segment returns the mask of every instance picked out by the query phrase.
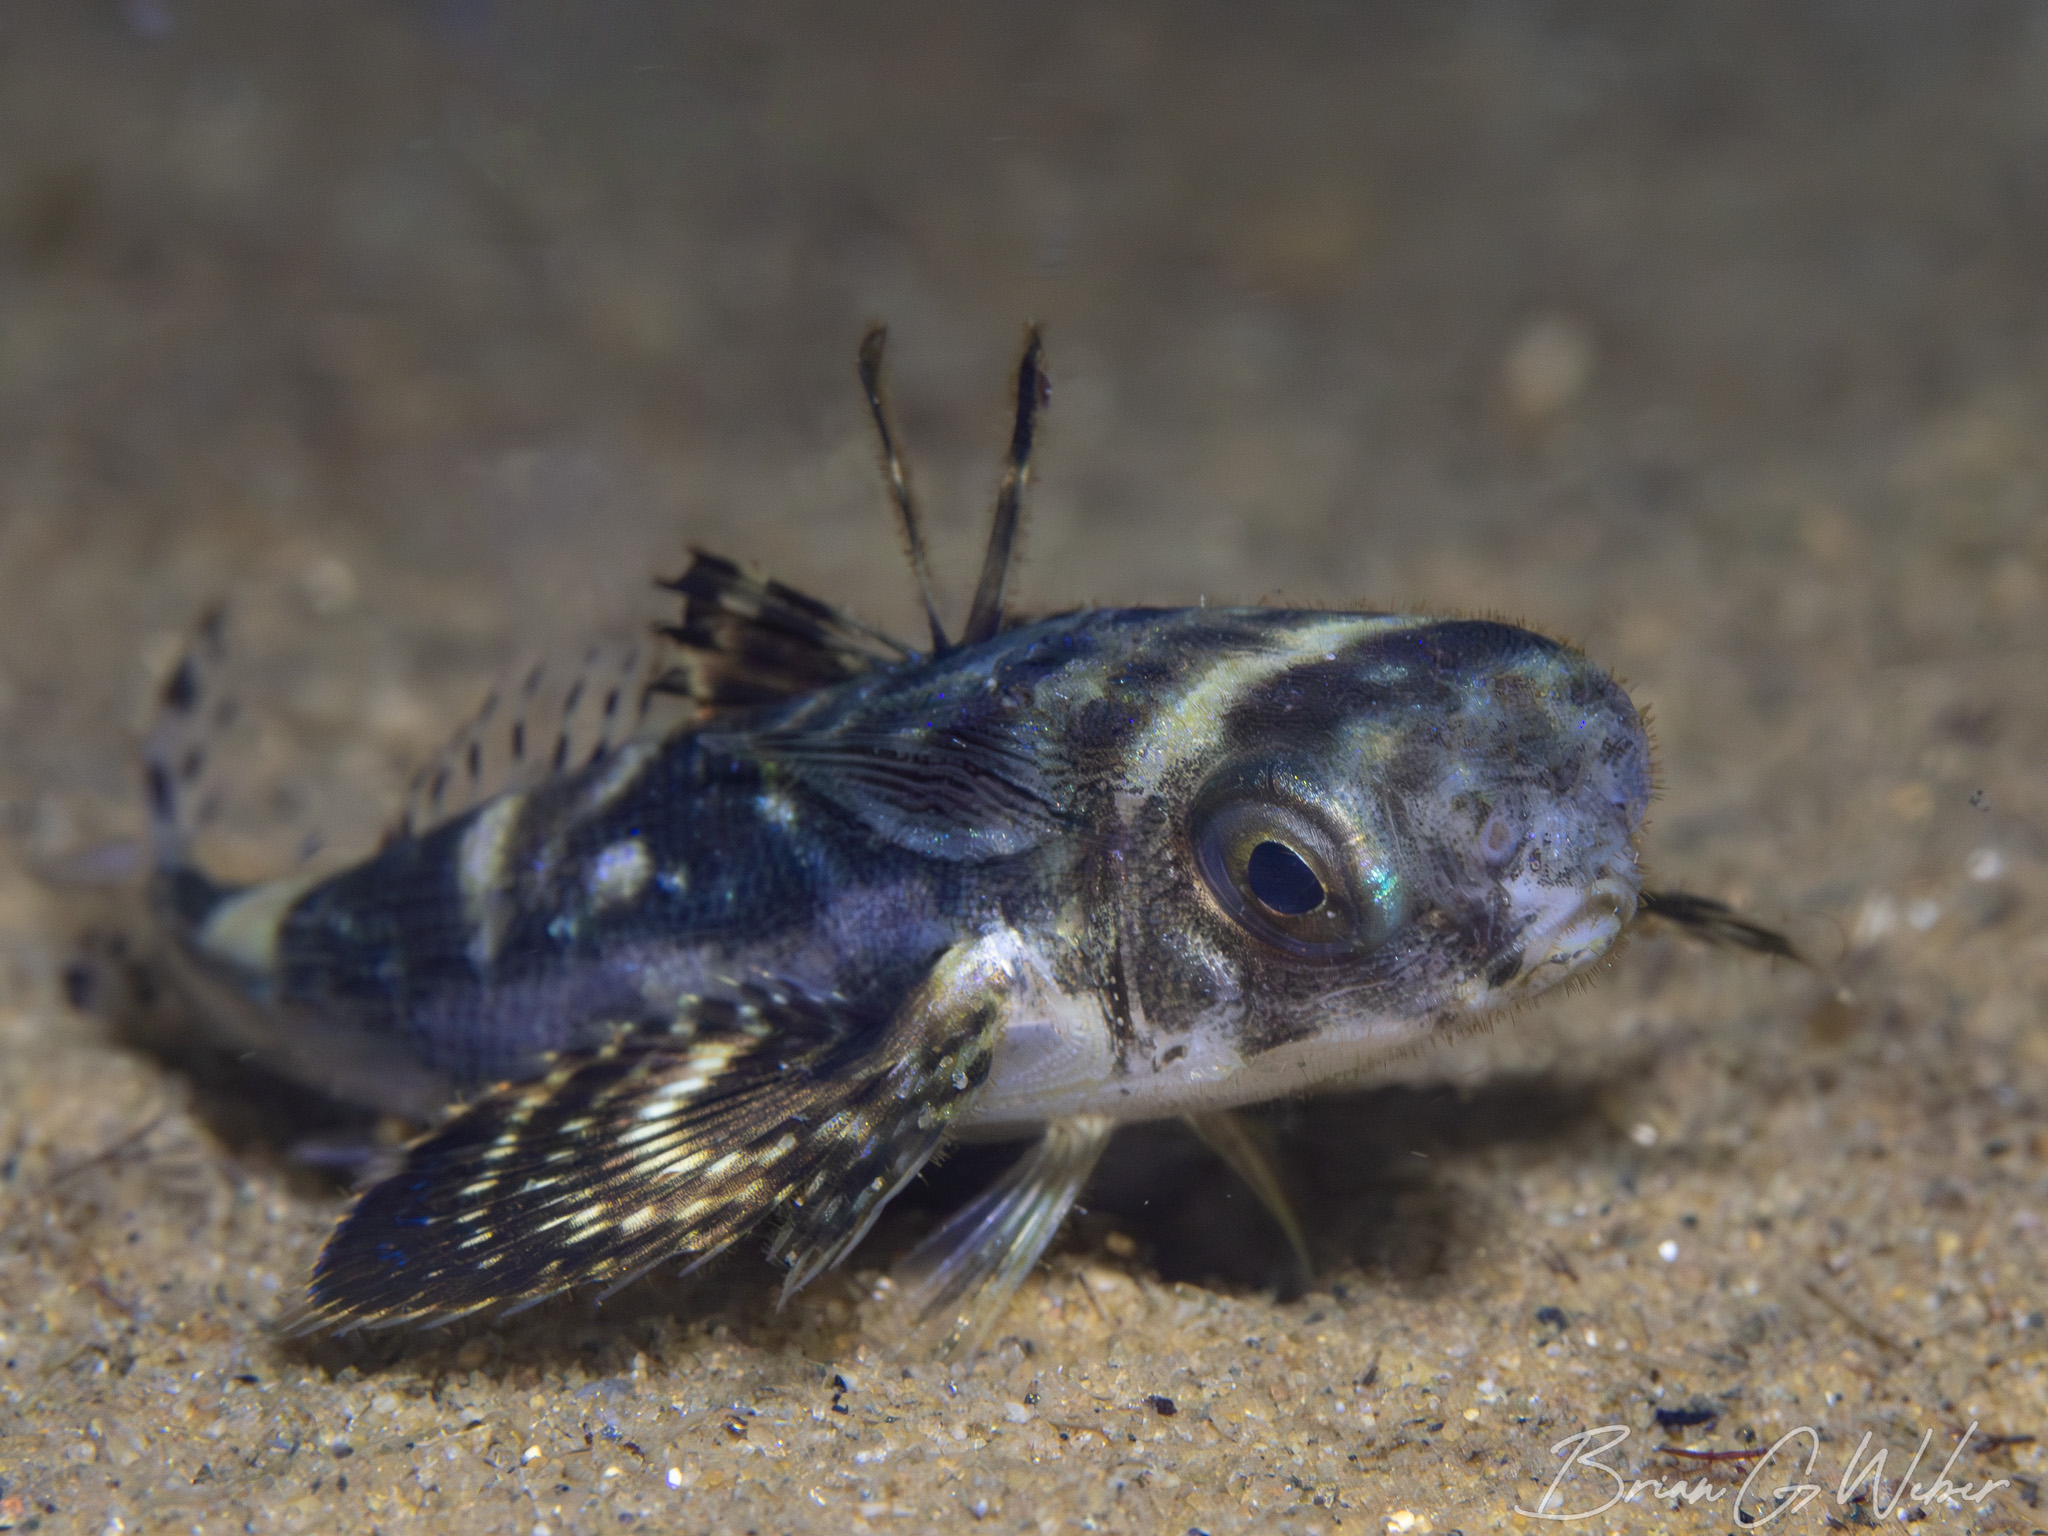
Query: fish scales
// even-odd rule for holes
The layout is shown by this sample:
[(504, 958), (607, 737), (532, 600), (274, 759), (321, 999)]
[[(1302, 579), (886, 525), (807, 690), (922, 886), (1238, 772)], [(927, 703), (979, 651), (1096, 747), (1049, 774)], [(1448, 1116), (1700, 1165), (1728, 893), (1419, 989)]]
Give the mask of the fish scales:
[[(1636, 844), (1650, 792), (1649, 744), (1639, 713), (1612, 677), (1569, 646), (1497, 621), (1262, 608), (1101, 609), (1018, 623), (983, 604), (958, 642), (940, 628), (920, 655), (799, 594), (702, 554), (672, 587), (686, 604), (662, 651), (604, 674), (600, 727), (581, 679), (560, 695), (563, 720), (581, 709), (588, 759), (570, 760), (568, 725), (539, 771), (548, 722), (485, 712), (434, 772), (427, 799), (370, 858), (336, 875), (234, 889), (212, 883), (189, 855), (222, 644), (212, 623), (168, 686), (146, 759), (158, 850), (155, 905), (190, 978), (258, 1055), (332, 1093), (403, 1112), (450, 1106), (395, 1174), (363, 1195), (323, 1252), (297, 1320), (304, 1327), (382, 1326), (520, 1307), (582, 1282), (614, 1286), (663, 1261), (698, 1262), (765, 1222), (792, 1290), (844, 1256), (894, 1195), (949, 1138), (1040, 1136), (1018, 1168), (905, 1262), (906, 1326), (942, 1350), (973, 1346), (1051, 1237), (1119, 1122), (1186, 1116), (1298, 1235), (1256, 1142), (1220, 1118), (1240, 1105), (1343, 1080), (1391, 1052), (1457, 1029), (1595, 964), (1645, 904), (1703, 931), (1782, 954), (1783, 940), (1704, 898), (1642, 891)], [(999, 595), (1043, 384), (1035, 338), (1019, 376), (1019, 421), (981, 590)], [(862, 366), (920, 577), (918, 527), (866, 347)], [(681, 725), (622, 731), (662, 694), (695, 701)], [(501, 728), (515, 768), (496, 791), (477, 765)]]

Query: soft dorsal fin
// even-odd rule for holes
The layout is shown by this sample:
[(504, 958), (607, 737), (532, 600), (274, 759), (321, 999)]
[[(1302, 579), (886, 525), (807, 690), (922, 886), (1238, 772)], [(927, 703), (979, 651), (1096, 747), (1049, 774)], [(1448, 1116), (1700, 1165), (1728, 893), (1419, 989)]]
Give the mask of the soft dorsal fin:
[(659, 584), (685, 598), (681, 623), (657, 627), (653, 638), (602, 640), (573, 653), (535, 658), (507, 671), (456, 735), (416, 776), (393, 836), (417, 836), (507, 792), (518, 791), (602, 760), (633, 740), (644, 740), (728, 710), (782, 701), (906, 658), (907, 651), (820, 601), (750, 573), (719, 557), (698, 551), (683, 576)]
[(692, 563), (680, 577), (659, 584), (684, 598), (682, 621), (657, 630), (680, 650), (654, 683), (657, 690), (689, 698), (708, 713), (778, 703), (910, 658), (911, 653), (897, 642), (826, 604), (775, 581), (757, 576), (721, 557), (694, 549)]
[(661, 647), (649, 640), (623, 639), (592, 643), (579, 652), (532, 659), (507, 672), (450, 742), (415, 777), (393, 836), (417, 836), (501, 794), (530, 787), (562, 773), (579, 770), (608, 756), (629, 740), (664, 731), (690, 717), (688, 704), (666, 696), (657, 686), (668, 665)]
[[(659, 698), (685, 701), (697, 720), (784, 702), (915, 657), (907, 647), (824, 602), (697, 548), (683, 574), (658, 585), (683, 597), (681, 621), (655, 628), (668, 647), (594, 646), (575, 664), (533, 662), (496, 687), (454, 740), (418, 775), (393, 836), (417, 835), (499, 795), (596, 762), (635, 736), (647, 736)], [(1049, 397), (1037, 327), (1030, 327), (1018, 373), (1015, 421), (984, 565), (961, 644), (990, 639), (1004, 624), (1003, 595), (1018, 528), (1037, 415)], [(862, 344), (861, 379), (871, 405), (937, 653), (951, 648), (933, 603), (922, 536), (881, 391), (882, 328), (875, 327)]]

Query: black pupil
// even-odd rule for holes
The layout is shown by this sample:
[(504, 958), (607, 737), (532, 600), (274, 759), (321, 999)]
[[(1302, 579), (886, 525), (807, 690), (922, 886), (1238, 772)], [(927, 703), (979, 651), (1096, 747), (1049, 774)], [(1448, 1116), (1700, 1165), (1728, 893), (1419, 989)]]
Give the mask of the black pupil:
[(1323, 903), (1326, 893), (1317, 877), (1300, 855), (1283, 844), (1269, 840), (1258, 843), (1251, 852), (1246, 868), (1246, 883), (1251, 895), (1268, 910), (1280, 915), (1299, 915), (1311, 912)]

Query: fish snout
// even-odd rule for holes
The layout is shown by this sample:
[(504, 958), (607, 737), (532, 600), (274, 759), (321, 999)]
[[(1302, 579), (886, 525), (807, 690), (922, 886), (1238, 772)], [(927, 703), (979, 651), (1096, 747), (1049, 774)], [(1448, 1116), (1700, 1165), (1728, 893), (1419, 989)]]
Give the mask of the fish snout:
[(1627, 874), (1607, 873), (1581, 888), (1558, 887), (1548, 891), (1532, 921), (1523, 930), (1521, 946), (1522, 965), (1512, 985), (1537, 991), (1589, 966), (1604, 955), (1635, 916), (1638, 902), (1638, 884), (1632, 868)]

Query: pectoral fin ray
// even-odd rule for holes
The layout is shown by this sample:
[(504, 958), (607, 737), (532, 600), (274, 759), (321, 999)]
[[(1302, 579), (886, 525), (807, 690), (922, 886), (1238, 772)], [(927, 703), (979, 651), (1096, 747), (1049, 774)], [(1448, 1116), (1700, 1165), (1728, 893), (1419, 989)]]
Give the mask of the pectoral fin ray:
[(488, 1310), (521, 1308), (577, 1284), (611, 1285), (671, 1259), (702, 1262), (771, 1216), (782, 1223), (773, 1251), (792, 1260), (792, 1289), (841, 1258), (892, 1195), (936, 1150), (953, 1117), (985, 1076), (997, 1033), (995, 1001), (970, 997), (963, 1016), (954, 993), (921, 990), (886, 1026), (854, 1015), (841, 1002), (763, 988), (729, 999), (690, 999), (668, 1029), (623, 1031), (603, 1048), (560, 1056), (542, 1078), (489, 1091), (409, 1150), (399, 1171), (366, 1192), (332, 1235), (317, 1264), (295, 1332), (437, 1323)]
[(964, 726), (945, 733), (875, 733), (846, 729), (825, 733), (779, 732), (737, 739), (741, 751), (790, 773), (888, 841), (927, 857), (963, 863), (1016, 855), (1060, 833), (1068, 823), (1035, 757), (999, 726), (978, 730)]

